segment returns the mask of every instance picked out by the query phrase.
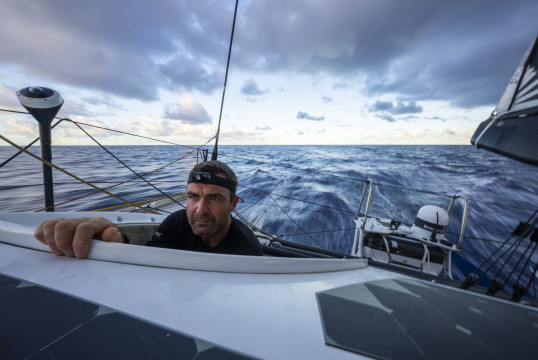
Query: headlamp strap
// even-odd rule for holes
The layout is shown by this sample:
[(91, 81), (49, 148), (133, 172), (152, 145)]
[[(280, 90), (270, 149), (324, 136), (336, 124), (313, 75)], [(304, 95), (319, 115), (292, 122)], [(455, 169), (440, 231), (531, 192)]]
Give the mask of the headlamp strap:
[(194, 172), (189, 175), (188, 183), (199, 183), (210, 184), (220, 186), (225, 188), (229, 190), (234, 194), (236, 193), (236, 184), (229, 180), (215, 175), (211, 175), (211, 173), (207, 172)]

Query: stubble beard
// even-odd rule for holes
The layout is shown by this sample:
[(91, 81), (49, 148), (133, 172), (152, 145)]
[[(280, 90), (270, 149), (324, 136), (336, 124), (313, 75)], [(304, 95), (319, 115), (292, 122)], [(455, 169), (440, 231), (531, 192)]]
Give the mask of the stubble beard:
[(215, 218), (208, 216), (194, 216), (191, 222), (191, 227), (195, 235), (197, 235), (205, 239), (209, 238), (217, 232), (221, 227), (216, 222)]

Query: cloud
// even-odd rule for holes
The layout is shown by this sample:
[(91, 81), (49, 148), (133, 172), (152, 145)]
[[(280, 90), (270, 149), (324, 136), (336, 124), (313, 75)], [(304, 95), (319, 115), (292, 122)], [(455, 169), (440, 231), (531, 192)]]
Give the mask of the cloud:
[[(45, 4), (39, 2), (27, 5), (12, 0), (2, 5), (4, 20), (0, 24), (0, 35), (4, 40), (0, 57), (0, 63), (14, 66), (28, 76), (112, 94), (122, 97), (148, 101), (157, 100), (160, 88), (168, 88), (178, 92), (195, 88), (201, 91), (210, 92), (221, 86), (225, 67), (225, 62), (228, 45), (226, 41), (234, 6), (217, 1), (205, 3), (165, 0), (156, 5), (141, 1), (118, 0), (112, 4), (103, 0), (80, 3), (63, 0), (58, 0)], [(35, 34), (39, 34), (39, 41), (34, 41)]]
[(203, 106), (196, 101), (193, 96), (188, 94), (183, 94), (178, 100), (178, 105), (173, 109), (166, 109), (163, 115), (163, 117), (167, 119), (178, 120), (182, 121), (183, 123), (195, 125), (199, 124), (208, 123), (212, 122), (211, 118)]
[[(399, 115), (422, 113), (423, 112), (423, 108), (415, 102), (413, 101), (407, 103), (403, 102), (398, 102), (395, 104), (391, 101), (387, 101), (377, 100), (374, 104), (368, 107), (368, 111), (376, 114), (377, 117), (388, 122), (395, 122), (398, 120), (408, 121), (416, 117), (410, 116), (403, 117)], [(398, 116), (397, 118), (394, 116)]]
[(341, 87), (352, 79), (360, 80), (365, 93), (369, 96), (387, 94), (396, 95), (409, 100), (443, 100), (458, 106), (469, 107), (494, 104), (499, 98), (526, 48), (536, 34), (536, 27), (520, 25), (535, 23), (535, 15), (538, 11), (538, 2), (531, 0), (518, 0), (511, 2), (496, 0), (434, 2), (426, 4), (421, 0), (392, 1), (382, 0), (372, 2), (341, 0), (325, 8), (321, 2), (287, 1), (275, 6), (274, 1), (258, 0), (250, 4), (245, 11), (245, 23), (237, 35), (244, 47), (251, 50), (242, 57), (242, 65), (268, 71), (288, 69), (310, 74), (329, 74), (342, 80), (335, 82), (335, 87)]
[(253, 96), (258, 96), (263, 95), (268, 93), (270, 91), (267, 89), (260, 89), (258, 85), (254, 80), (250, 79), (244, 82), (242, 87), (241, 88), (241, 92), (246, 95)]
[[(6, 119), (2, 119), (0, 123), (3, 129), (10, 129), (10, 134), (19, 135), (35, 134), (35, 138), (39, 136), (38, 123), (29, 116), (27, 117), (29, 118), (9, 117)], [(2, 145), (7, 145), (6, 143), (2, 141)]]
[(374, 105), (370, 107), (369, 111), (374, 112), (382, 111), (387, 112), (394, 115), (408, 114), (415, 113), (421, 113), (424, 109), (419, 105), (417, 105), (414, 101), (406, 103), (402, 102), (398, 102), (395, 106), (392, 101), (385, 101), (377, 100)]
[(297, 115), (297, 119), (303, 119), (317, 121), (321, 121), (325, 120), (325, 117), (323, 116), (314, 116), (310, 115), (306, 112), (298, 111)]
[(15, 89), (7, 86), (1, 83), (0, 84), (0, 98), (4, 100), (2, 100), (2, 106), (8, 108), (12, 110), (26, 111), (22, 106), (18, 100), (16, 93), (19, 89)]
[[(123, 122), (116, 122), (115, 124), (107, 123), (97, 119), (90, 118), (90, 119), (80, 116), (76, 116), (71, 119), (85, 124), (80, 123), (80, 128), (72, 122), (67, 121), (63, 121), (60, 126), (63, 131), (63, 136), (59, 132), (57, 138), (61, 139), (62, 143), (69, 142), (73, 139), (89, 139), (87, 135), (83, 132), (85, 131), (98, 141), (102, 140), (104, 138), (118, 136), (118, 133), (106, 130), (107, 129), (113, 129), (129, 133), (129, 132), (133, 133), (135, 129), (130, 124), (126, 124)], [(94, 125), (99, 127), (88, 126), (84, 124)], [(92, 140), (87, 140), (93, 144), (95, 144)]]
[(221, 71), (212, 71), (202, 65), (199, 60), (181, 54), (165, 64), (159, 66), (160, 73), (168, 85), (168, 88), (172, 90), (177, 89), (198, 90), (206, 93), (210, 93), (215, 90), (221, 88), (224, 75)]
[[(304, 75), (329, 77), (337, 90), (360, 89), (367, 96), (391, 95), (407, 102), (433, 100), (441, 100), (460, 107), (491, 105), (497, 102), (524, 52), (536, 33), (535, 23), (538, 6), (536, 0), (458, 0), (439, 2), (381, 0), (375, 1), (340, 0), (335, 2), (292, 0), (259, 0), (240, 3), (230, 67), (253, 77), (263, 73), (278, 76)], [(154, 4), (139, 0), (96, 0), (84, 2), (64, 0), (24, 2), (11, 0), (2, 4), (3, 20), (0, 24), (0, 36), (3, 40), (0, 56), (0, 72), (13, 67), (27, 78), (59, 83), (65, 86), (147, 102), (157, 100), (163, 89), (177, 93), (185, 92), (210, 94), (221, 88), (225, 71), (234, 2), (217, 1), (164, 0)], [(265, 90), (252, 81), (241, 89), (248, 95), (263, 95)]]
[(386, 114), (378, 114), (377, 117), (388, 122), (392, 122), (390, 123), (396, 122), (396, 119), (390, 115)]
[(328, 96), (323, 96), (322, 99), (324, 102), (328, 103), (333, 101), (333, 98)]
[(254, 128), (257, 130), (264, 131), (268, 131), (272, 130), (272, 128), (268, 126), (264, 126), (262, 127), (258, 126)]
[(169, 121), (160, 121), (147, 117), (141, 117), (136, 119), (133, 123), (137, 130), (143, 129), (149, 135), (153, 137), (161, 137), (173, 135), (177, 131), (173, 124)]

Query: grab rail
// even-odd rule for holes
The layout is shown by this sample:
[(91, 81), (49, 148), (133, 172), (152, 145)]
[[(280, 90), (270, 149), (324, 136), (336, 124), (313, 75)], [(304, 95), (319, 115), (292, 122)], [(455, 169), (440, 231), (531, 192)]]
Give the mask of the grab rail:
[[(447, 212), (450, 215), (456, 201), (456, 200), (461, 199), (463, 202), (463, 212), (461, 221), (461, 225), (457, 248), (461, 249), (464, 239), (464, 233), (466, 225), (468, 213), (469, 204), (467, 199), (462, 195), (454, 194), (448, 207)], [(366, 206), (364, 214), (362, 215), (363, 219), (360, 229), (364, 230), (366, 222), (365, 219), (366, 219), (371, 205), (373, 190), (375, 183), (371, 179), (367, 179), (365, 183), (362, 193), (360, 202), (355, 217), (357, 220), (361, 215), (361, 210), (364, 200), (366, 193), (367, 188), (369, 187), (368, 196), (366, 202)], [(361, 249), (357, 249), (357, 252), (361, 253)]]

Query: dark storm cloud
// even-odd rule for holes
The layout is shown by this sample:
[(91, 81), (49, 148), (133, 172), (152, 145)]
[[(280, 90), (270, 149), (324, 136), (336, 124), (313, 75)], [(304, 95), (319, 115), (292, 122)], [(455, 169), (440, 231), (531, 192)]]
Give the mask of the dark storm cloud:
[[(458, 106), (469, 107), (496, 103), (530, 42), (538, 31), (536, 19), (538, 4), (537, 0), (457, 0), (441, 2), (417, 0), (338, 0), (329, 2), (294, 0), (258, 0), (240, 3), (232, 54), (231, 71), (260, 72), (283, 76), (290, 72), (331, 76), (334, 80), (334, 89), (339, 90), (358, 86), (369, 96), (393, 95), (405, 101), (444, 100)], [(195, 90), (210, 93), (222, 87), (235, 1), (209, 1), (165, 0), (157, 2), (126, 0), (109, 1), (97, 0), (84, 2), (67, 0), (34, 1), (4, 0), (2, 6), (0, 65), (14, 66), (27, 77), (36, 77), (124, 97), (145, 100), (157, 100), (160, 87), (174, 91)]]
[(315, 121), (321, 121), (325, 120), (325, 117), (323, 116), (314, 116), (310, 115), (306, 112), (298, 111), (296, 118), (299, 119), (303, 119)]
[(159, 66), (161, 75), (166, 79), (170, 89), (184, 89), (191, 90), (195, 89), (206, 93), (210, 93), (216, 89), (222, 87), (222, 81), (223, 75), (219, 70), (217, 73), (211, 72), (201, 65), (198, 60), (180, 55), (163, 65)]
[(0, 63), (14, 65), (29, 76), (45, 78), (75, 86), (102, 91), (125, 97), (146, 100), (158, 99), (158, 88), (166, 87), (176, 91), (195, 88), (208, 93), (221, 87), (227, 51), (227, 39), (229, 35), (233, 5), (220, 2), (163, 1), (157, 2), (119, 0), (111, 2), (102, 0), (87, 2), (60, 0), (26, 3), (12, 0), (8, 0), (2, 4), (3, 20), (0, 24), (0, 34), (3, 40)]
[(288, 1), (275, 6), (273, 1), (257, 0), (247, 9), (245, 19), (247, 29), (238, 36), (252, 50), (247, 57), (248, 62), (266, 70), (290, 68), (309, 73), (326, 73), (347, 79), (351, 76), (358, 76), (368, 95), (395, 94), (410, 100), (444, 100), (463, 107), (490, 104), (497, 102), (525, 50), (538, 31), (535, 18), (538, 13), (538, 3), (534, 0), (520, 0), (512, 1), (496, 0), (429, 2), (418, 0), (395, 1), (391, 0), (366, 1), (344, 0), (328, 3), (316, 2)]

